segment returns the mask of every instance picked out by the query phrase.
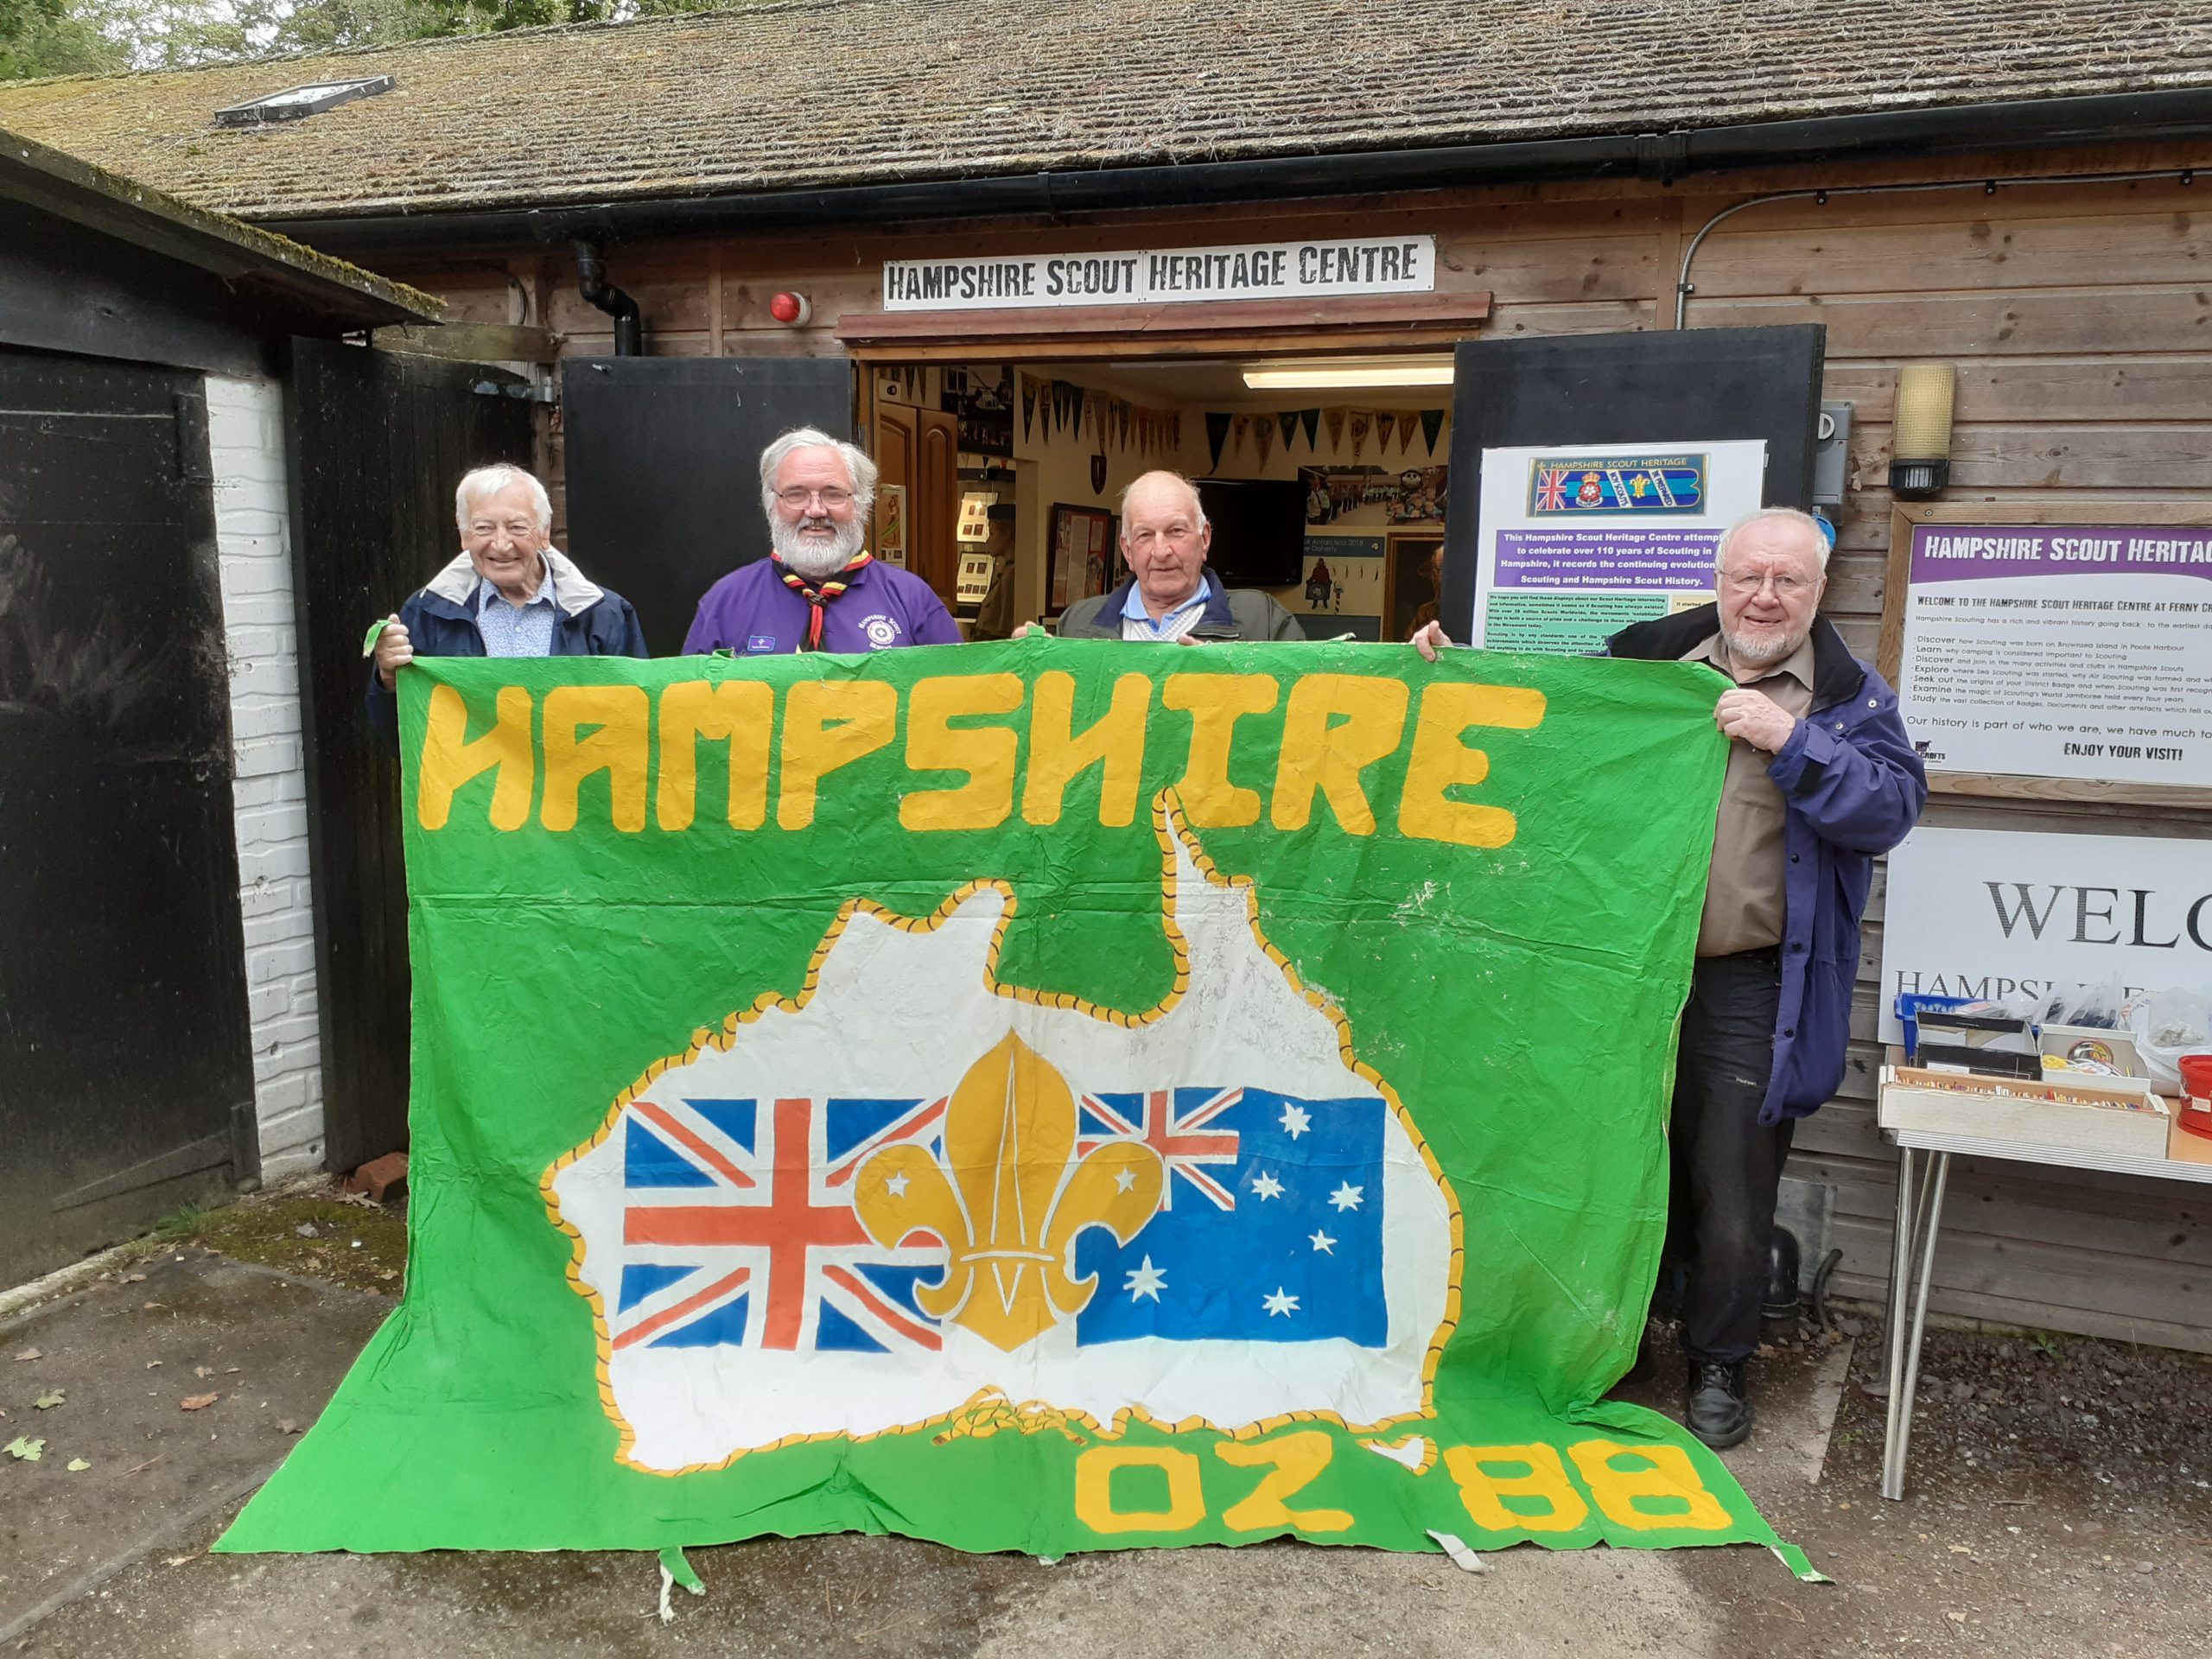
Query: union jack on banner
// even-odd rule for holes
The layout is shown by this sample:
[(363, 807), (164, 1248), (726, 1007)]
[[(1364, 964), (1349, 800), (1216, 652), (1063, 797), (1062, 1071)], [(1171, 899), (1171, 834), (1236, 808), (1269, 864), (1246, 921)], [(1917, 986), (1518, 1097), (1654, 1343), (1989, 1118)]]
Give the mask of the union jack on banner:
[(1563, 511), (1567, 505), (1567, 474), (1564, 469), (1550, 468), (1539, 473), (1536, 506), (1539, 511)]
[(1234, 1166), (1238, 1158), (1239, 1134), (1207, 1128), (1243, 1098), (1243, 1089), (1187, 1088), (1122, 1094), (1084, 1095), (1080, 1104), (1077, 1151), (1079, 1156), (1113, 1141), (1135, 1140), (1158, 1152), (1165, 1166), (1160, 1208), (1171, 1211), (1179, 1174), (1219, 1210), (1236, 1210), (1234, 1192), (1209, 1172), (1208, 1166)]
[(636, 1099), (623, 1112), (624, 1231), (619, 1290), (607, 1316), (614, 1349), (734, 1346), (776, 1350), (938, 1351), (939, 1332), (912, 1300), (917, 1283), (940, 1276), (945, 1255), (938, 1245), (884, 1249), (869, 1238), (852, 1208), (853, 1177), (869, 1154), (896, 1141), (928, 1144), (941, 1135), (946, 1101), (937, 1100)]

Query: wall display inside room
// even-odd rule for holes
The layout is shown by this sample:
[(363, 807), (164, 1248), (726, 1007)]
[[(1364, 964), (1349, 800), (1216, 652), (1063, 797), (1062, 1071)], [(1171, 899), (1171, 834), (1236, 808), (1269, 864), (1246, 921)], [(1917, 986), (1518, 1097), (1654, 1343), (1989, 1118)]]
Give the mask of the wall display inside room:
[(971, 551), (961, 552), (957, 575), (956, 603), (963, 605), (979, 604), (988, 593), (997, 564), (997, 558), (989, 552)]
[(1369, 507), (1381, 509), (1380, 522), (1394, 524), (1442, 524), (1446, 505), (1448, 469), (1445, 466), (1399, 469), (1374, 466), (1357, 467), (1300, 467), (1298, 476), (1306, 497), (1306, 523), (1314, 525), (1326, 525)]
[(888, 563), (904, 567), (907, 561), (907, 512), (906, 487), (901, 484), (884, 485), (879, 492), (877, 545), (874, 550), (877, 557)]
[(1383, 639), (1405, 641), (1420, 626), (1436, 617), (1440, 600), (1440, 537), (1422, 535), (1394, 535), (1389, 537), (1384, 577), (1386, 591), (1382, 608), (1384, 622)]
[(1767, 461), (1764, 440), (1731, 440), (1690, 445), (1615, 443), (1576, 448), (1507, 447), (1482, 451), (1473, 635), (1476, 643), (1491, 648), (1591, 654), (1624, 625), (1707, 602), (1712, 596), (1714, 559), (1721, 533), (1732, 520), (1759, 505)]
[(1113, 515), (1101, 510), (1057, 503), (1052, 507), (1047, 593), (1048, 612), (1057, 613), (1076, 601), (1107, 592), (1113, 565)]
[(1010, 457), (1014, 453), (1014, 372), (1010, 366), (999, 365), (993, 369), (948, 367), (943, 371), (939, 407), (958, 417), (958, 448), (962, 453)]
[(2163, 515), (2158, 509), (1995, 510), (1963, 505), (1896, 513), (1883, 639), (1884, 666), (1897, 676), (1901, 713), (1931, 774), (2005, 774), (2073, 782), (2104, 796), (2113, 784), (2212, 789), (2212, 532), (2201, 509), (2180, 509), (2198, 524), (2143, 522)]
[(963, 543), (980, 543), (990, 538), (989, 509), (1000, 499), (996, 491), (970, 491), (963, 493), (956, 528), (956, 540)]

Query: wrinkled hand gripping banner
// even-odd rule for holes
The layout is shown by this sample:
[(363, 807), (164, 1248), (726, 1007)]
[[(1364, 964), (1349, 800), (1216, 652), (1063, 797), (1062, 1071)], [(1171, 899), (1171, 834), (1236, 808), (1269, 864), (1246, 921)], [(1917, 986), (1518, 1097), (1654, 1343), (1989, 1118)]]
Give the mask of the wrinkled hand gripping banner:
[(1718, 1460), (1656, 1414), (1599, 1399), (1632, 1359), (1664, 1228), (1664, 1113), (1724, 755), (1704, 668), (1458, 652), (1432, 668), (1405, 648), (1359, 645), (1160, 647), (1033, 641), (840, 658), (423, 662), (404, 679), (404, 808), (414, 989), (411, 1252), (405, 1296), (314, 1430), (222, 1541), (225, 1549), (640, 1548), (850, 1529), (1027, 1553), (1297, 1537), (1384, 1547), (1777, 1542)]

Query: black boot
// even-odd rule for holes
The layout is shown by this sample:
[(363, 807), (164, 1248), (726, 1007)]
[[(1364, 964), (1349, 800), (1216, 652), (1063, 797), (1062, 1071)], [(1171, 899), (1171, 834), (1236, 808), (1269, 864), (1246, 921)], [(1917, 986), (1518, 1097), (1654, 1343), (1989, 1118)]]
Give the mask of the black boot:
[(1732, 1364), (1693, 1357), (1689, 1362), (1685, 1417), (1688, 1430), (1707, 1446), (1719, 1450), (1740, 1444), (1751, 1433), (1754, 1415), (1745, 1378), (1745, 1366), (1740, 1363)]

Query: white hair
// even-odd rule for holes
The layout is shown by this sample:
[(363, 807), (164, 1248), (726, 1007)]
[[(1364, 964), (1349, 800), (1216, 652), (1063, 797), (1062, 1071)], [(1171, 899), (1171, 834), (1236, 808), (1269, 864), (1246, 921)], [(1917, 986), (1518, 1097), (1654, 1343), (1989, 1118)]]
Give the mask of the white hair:
[(1180, 486), (1187, 493), (1195, 519), (1193, 529), (1203, 531), (1209, 524), (1199, 493), (1194, 482), (1186, 476), (1168, 469), (1157, 469), (1142, 474), (1130, 481), (1123, 489), (1117, 503), (1117, 513), (1126, 519), (1129, 498), (1141, 487), (1164, 481)]
[(477, 503), (519, 484), (529, 492), (538, 534), (549, 535), (552, 521), (552, 507), (543, 484), (529, 472), (510, 464), (500, 463), (474, 469), (462, 476), (455, 493), (456, 528), (467, 533)]
[(1820, 571), (1825, 575), (1829, 558), (1829, 541), (1818, 519), (1802, 511), (1786, 507), (1764, 507), (1743, 515), (1728, 526), (1716, 547), (1714, 569), (1725, 569), (1727, 555), (1739, 532), (1761, 521), (1778, 520), (1799, 526), (1810, 537)]
[(776, 503), (776, 476), (784, 461), (798, 450), (818, 448), (834, 450), (843, 462), (851, 481), (856, 512), (865, 515), (873, 506), (879, 474), (878, 466), (861, 448), (819, 429), (807, 427), (785, 432), (772, 442), (761, 454), (760, 467), (763, 511), (772, 518)]

